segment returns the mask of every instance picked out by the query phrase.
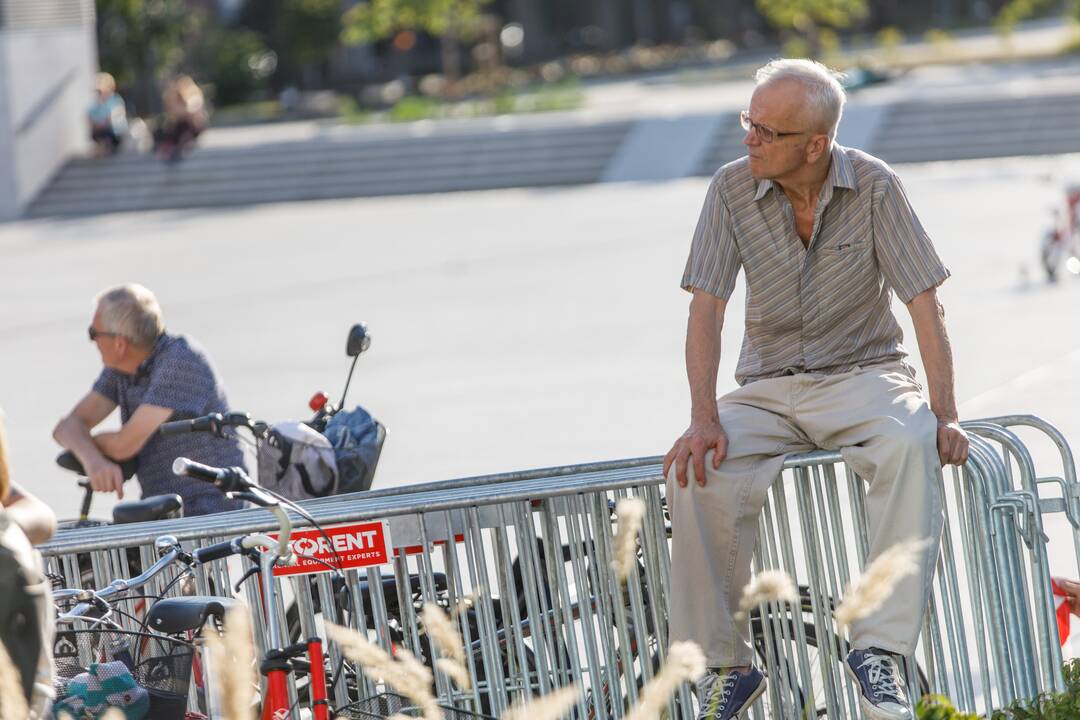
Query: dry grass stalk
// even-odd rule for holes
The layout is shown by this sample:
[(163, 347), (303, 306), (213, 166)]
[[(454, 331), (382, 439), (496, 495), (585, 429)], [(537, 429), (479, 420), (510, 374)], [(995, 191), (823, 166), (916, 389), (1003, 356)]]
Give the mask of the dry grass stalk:
[(886, 598), (891, 595), (897, 583), (904, 577), (919, 571), (918, 554), (930, 544), (929, 539), (902, 541), (885, 550), (866, 568), (861, 577), (849, 585), (845, 592), (843, 600), (834, 612), (837, 623), (837, 631), (841, 632), (852, 623), (869, 615), (879, 608)]
[(435, 662), (435, 669), (442, 673), (446, 676), (460, 688), (467, 691), (472, 688), (470, 675), (466, 667), (448, 658), (438, 658)]
[(455, 604), (451, 611), (451, 618), (456, 619), (460, 614), (465, 612), (472, 607), (480, 597), (484, 594), (485, 590), (481, 585), (475, 589), (470, 593)]
[(580, 690), (576, 684), (572, 684), (543, 696), (531, 698), (528, 702), (516, 704), (502, 714), (501, 720), (558, 720), (566, 715), (572, 709), (580, 694)]
[(435, 667), (449, 677), (456, 685), (465, 690), (471, 690), (471, 681), (466, 665), (465, 652), (461, 635), (454, 623), (442, 610), (439, 606), (433, 603), (425, 603), (420, 616), (423, 626), (443, 657), (436, 662)]
[(0, 720), (25, 720), (29, 715), (29, 711), (27, 701), (23, 691), (20, 675), (11, 658), (4, 643), (0, 641)]
[(644, 501), (636, 497), (627, 497), (619, 500), (616, 506), (617, 524), (617, 529), (614, 541), (614, 552), (615, 558), (612, 564), (619, 582), (625, 582), (636, 560), (637, 554), (637, 540), (646, 509)]
[(326, 623), (326, 632), (329, 639), (338, 644), (346, 657), (362, 666), (366, 674), (381, 680), (406, 697), (422, 710), (425, 720), (441, 720), (442, 712), (431, 693), (433, 677), (431, 671), (404, 648), (396, 648), (396, 659), (361, 633), (333, 623)]
[(645, 686), (639, 695), (638, 701), (626, 716), (626, 720), (657, 720), (666, 709), (668, 702), (683, 682), (696, 680), (706, 673), (706, 659), (701, 649), (696, 643), (687, 641), (674, 643), (669, 649), (666, 662), (660, 671)]
[(734, 615), (735, 621), (742, 622), (752, 609), (770, 601), (794, 603), (798, 602), (798, 591), (796, 585), (788, 574), (779, 570), (766, 570), (755, 575), (751, 582), (744, 587), (737, 611)]
[(205, 633), (206, 645), (212, 657), (212, 665), (217, 678), (223, 720), (252, 720), (254, 716), (251, 699), (258, 682), (255, 672), (254, 653), (250, 623), (246, 607), (232, 609), (226, 616), (224, 638), (220, 640), (214, 632)]

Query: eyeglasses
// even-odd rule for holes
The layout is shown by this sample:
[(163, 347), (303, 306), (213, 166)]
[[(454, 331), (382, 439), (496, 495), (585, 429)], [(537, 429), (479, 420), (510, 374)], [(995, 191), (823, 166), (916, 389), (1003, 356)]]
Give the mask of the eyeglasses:
[(772, 143), (776, 138), (781, 137), (805, 134), (805, 131), (789, 132), (783, 132), (777, 131), (769, 127), (751, 120), (747, 110), (740, 113), (740, 122), (743, 130), (748, 132), (752, 130), (756, 133), (759, 139), (764, 143)]
[(88, 328), (88, 336), (91, 341), (95, 341), (98, 337), (111, 336), (119, 336), (123, 334), (97, 330), (92, 324)]

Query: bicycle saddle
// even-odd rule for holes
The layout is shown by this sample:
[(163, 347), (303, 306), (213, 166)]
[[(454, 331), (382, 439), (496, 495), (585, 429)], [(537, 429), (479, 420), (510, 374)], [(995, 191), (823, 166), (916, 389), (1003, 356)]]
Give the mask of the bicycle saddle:
[[(85, 477), (86, 473), (81, 463), (71, 451), (65, 451), (57, 456), (56, 461), (57, 465), (64, 469)], [(135, 475), (137, 467), (137, 458), (132, 458), (117, 463), (121, 468), (124, 480), (128, 480)]]
[(168, 494), (130, 501), (124, 501), (116, 504), (112, 510), (114, 524), (123, 524), (148, 521), (173, 517), (178, 517), (183, 505), (181, 497), (176, 494)]
[(154, 631), (170, 635), (201, 628), (209, 618), (213, 617), (218, 623), (223, 623), (229, 610), (242, 604), (235, 598), (206, 596), (181, 597), (165, 598), (155, 603), (146, 614), (146, 625)]

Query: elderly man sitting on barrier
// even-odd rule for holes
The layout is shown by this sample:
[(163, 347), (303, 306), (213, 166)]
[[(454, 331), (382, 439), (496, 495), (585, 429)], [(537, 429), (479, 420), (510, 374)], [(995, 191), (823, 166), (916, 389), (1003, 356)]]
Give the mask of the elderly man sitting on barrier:
[[(899, 583), (887, 603), (851, 627), (852, 648), (844, 667), (860, 693), (860, 706), (869, 719), (896, 720), (914, 717), (894, 657), (913, 654), (927, 604), (942, 526), (941, 464), (965, 462), (969, 443), (958, 423), (951, 351), (936, 288), (949, 276), (915, 214), (895, 173), (881, 160), (834, 142), (846, 96), (833, 75), (821, 64), (801, 60), (775, 60), (759, 70), (749, 109), (740, 115), (748, 156), (725, 165), (713, 176), (693, 239), (681, 287), (691, 292), (685, 357), (692, 401), (691, 424), (666, 455), (664, 466), (673, 525), (672, 588), (671, 638), (702, 643), (711, 671), (698, 684), (702, 719), (725, 720), (739, 716), (765, 690), (766, 678), (752, 663), (748, 622), (733, 619), (743, 587), (749, 582), (759, 513), (787, 455), (818, 449), (840, 450), (847, 464), (870, 485), (866, 496), (871, 559), (901, 540), (928, 538), (918, 559), (921, 571)], [(740, 387), (717, 400), (716, 386), (724, 312), (741, 266), (747, 283), (745, 336), (735, 376)], [(901, 330), (890, 308), (894, 292), (910, 311), (929, 386), (929, 405), (906, 357)]]

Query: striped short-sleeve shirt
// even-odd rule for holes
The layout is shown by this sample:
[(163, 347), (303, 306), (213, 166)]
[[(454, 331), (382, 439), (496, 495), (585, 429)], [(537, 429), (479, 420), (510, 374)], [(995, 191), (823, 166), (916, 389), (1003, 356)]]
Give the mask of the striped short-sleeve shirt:
[(722, 167), (713, 178), (695, 231), (681, 286), (688, 290), (698, 289), (727, 300), (733, 291), (740, 267), (745, 272), (747, 289), (745, 335), (736, 372), (738, 384), (796, 372), (841, 373), (862, 365), (904, 359), (902, 332), (890, 308), (893, 292), (905, 303), (950, 277), (914, 212), (897, 176), (885, 163), (861, 151), (834, 145), (829, 173), (818, 200), (813, 234), (807, 249), (796, 233), (793, 208), (778, 184), (752, 177), (746, 156)]

